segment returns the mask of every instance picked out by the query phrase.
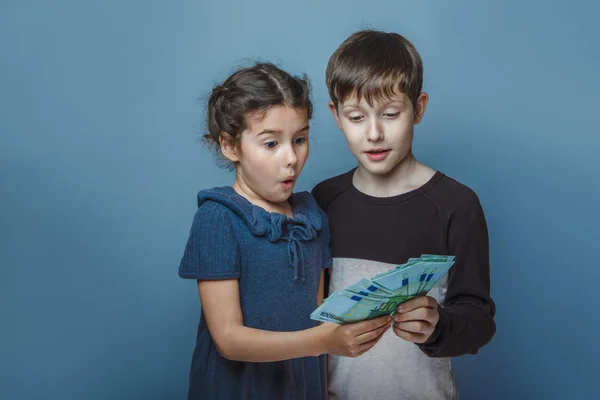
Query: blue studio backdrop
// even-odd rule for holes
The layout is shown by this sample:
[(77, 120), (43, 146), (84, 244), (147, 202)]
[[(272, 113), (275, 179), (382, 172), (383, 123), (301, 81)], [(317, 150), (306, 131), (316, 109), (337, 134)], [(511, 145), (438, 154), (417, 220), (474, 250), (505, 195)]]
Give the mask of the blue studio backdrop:
[(307, 73), (313, 81), (315, 111), (311, 134), (311, 155), (296, 189), (309, 191), (318, 181), (354, 167), (354, 160), (328, 112), (324, 72), (329, 55), (351, 32), (368, 27), (399, 32), (414, 42), (425, 62), (425, 85), (431, 100), (423, 123), (416, 128), (415, 153), (422, 161), (469, 185), (479, 194), (488, 219), (491, 246), (492, 294), (497, 304), (497, 335), (478, 355), (456, 358), (453, 364), (462, 399), (565, 399), (598, 398), (600, 320), (597, 316), (599, 218), (599, 118), (600, 68), (598, 3), (590, 1), (370, 1), (305, 1), (243, 0), (0, 1), (0, 399), (40, 399), (182, 399), (186, 396), (189, 367), (200, 307), (195, 284), (178, 278), (177, 270), (196, 206), (195, 194), (199, 189), (233, 183), (233, 174), (219, 168), (199, 140), (203, 127), (202, 98), (242, 60), (253, 57), (276, 62), (292, 73)]

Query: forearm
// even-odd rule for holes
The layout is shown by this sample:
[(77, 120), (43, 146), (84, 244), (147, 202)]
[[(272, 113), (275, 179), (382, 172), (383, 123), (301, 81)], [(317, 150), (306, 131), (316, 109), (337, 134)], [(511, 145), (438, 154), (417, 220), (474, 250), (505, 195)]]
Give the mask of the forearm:
[(461, 201), (461, 205), (453, 214), (449, 228), (448, 245), (449, 253), (456, 255), (456, 262), (448, 274), (447, 291), (445, 295), (444, 307), (438, 307), (439, 320), (432, 335), (420, 348), (430, 357), (453, 357), (465, 354), (476, 354), (478, 350), (489, 342), (495, 333), (496, 327), (494, 319), (496, 310), (495, 304), (490, 295), (490, 263), (487, 225), (482, 208), (477, 196), (473, 194)]
[(494, 305), (483, 301), (479, 302), (471, 300), (439, 308), (439, 320), (433, 333), (429, 340), (419, 346), (424, 353), (431, 357), (454, 357), (466, 354), (476, 354), (478, 350), (489, 342), (495, 333), (496, 327), (494, 319)]
[(230, 360), (250, 362), (270, 362), (310, 356), (317, 356), (326, 353), (323, 337), (318, 327), (292, 332), (275, 332), (256, 329), (239, 325), (227, 330), (216, 344), (221, 355)]

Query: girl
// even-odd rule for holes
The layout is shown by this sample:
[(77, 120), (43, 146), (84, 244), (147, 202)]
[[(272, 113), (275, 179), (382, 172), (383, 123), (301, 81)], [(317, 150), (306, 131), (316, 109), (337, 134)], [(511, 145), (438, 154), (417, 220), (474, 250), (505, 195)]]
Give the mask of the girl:
[(190, 376), (189, 399), (325, 399), (326, 393), (324, 353), (355, 357), (369, 350), (389, 327), (390, 317), (384, 317), (351, 325), (319, 324), (308, 316), (322, 302), (324, 269), (332, 265), (329, 247), (329, 229), (327, 219), (308, 192), (292, 193), (309, 153), (308, 132), (312, 109), (307, 78), (293, 77), (271, 64), (260, 63), (236, 72), (213, 90), (208, 103), (208, 134), (204, 137), (229, 162), (236, 174), (233, 185), (198, 192), (198, 207), (179, 269), (180, 277), (197, 280), (202, 308)]

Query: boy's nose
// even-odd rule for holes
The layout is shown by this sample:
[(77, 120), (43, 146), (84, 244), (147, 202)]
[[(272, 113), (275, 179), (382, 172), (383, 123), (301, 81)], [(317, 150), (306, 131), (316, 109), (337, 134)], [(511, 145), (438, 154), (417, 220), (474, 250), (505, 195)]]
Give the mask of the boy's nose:
[(367, 136), (368, 140), (373, 142), (382, 140), (384, 135), (383, 133), (383, 129), (379, 121), (378, 120), (374, 120), (369, 126)]

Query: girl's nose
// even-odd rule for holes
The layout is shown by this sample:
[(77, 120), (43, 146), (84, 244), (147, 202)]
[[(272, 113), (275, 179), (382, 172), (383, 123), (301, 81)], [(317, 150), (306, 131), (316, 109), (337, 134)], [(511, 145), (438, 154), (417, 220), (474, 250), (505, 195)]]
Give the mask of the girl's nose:
[(297, 163), (298, 159), (296, 152), (293, 145), (288, 147), (286, 154), (286, 158), (287, 166), (293, 166)]

